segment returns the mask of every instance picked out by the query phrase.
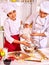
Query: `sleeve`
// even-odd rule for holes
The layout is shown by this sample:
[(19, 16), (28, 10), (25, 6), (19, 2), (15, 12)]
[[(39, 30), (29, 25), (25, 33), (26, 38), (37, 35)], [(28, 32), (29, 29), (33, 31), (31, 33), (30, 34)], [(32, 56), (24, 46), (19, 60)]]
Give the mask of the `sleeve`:
[(47, 37), (49, 37), (49, 27), (44, 31), (46, 32), (44, 32)]
[(49, 37), (49, 17), (46, 22), (47, 22), (45, 32), (44, 32), (47, 37)]
[(6, 40), (10, 43), (11, 43), (15, 40), (11, 37), (9, 26), (9, 25), (8, 21), (5, 21), (4, 26), (4, 31)]
[(20, 35), (24, 34), (23, 33), (23, 29), (21, 27), (20, 29)]

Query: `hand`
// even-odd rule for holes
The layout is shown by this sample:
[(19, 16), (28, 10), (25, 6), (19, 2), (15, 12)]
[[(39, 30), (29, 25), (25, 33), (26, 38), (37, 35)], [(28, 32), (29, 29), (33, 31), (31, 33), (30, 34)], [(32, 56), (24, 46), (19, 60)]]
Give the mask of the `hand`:
[(39, 33), (31, 33), (33, 34), (29, 34), (32, 36), (39, 36)]
[(23, 41), (22, 44), (28, 47), (30, 47), (30, 44), (27, 42)]
[(47, 36), (43, 33), (31, 33), (33, 34), (29, 34), (32, 36)]

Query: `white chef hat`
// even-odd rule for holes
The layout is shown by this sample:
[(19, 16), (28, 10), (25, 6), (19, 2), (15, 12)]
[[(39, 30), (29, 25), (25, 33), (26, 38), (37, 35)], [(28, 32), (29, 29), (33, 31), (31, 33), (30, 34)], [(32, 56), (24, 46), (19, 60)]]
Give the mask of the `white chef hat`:
[(40, 10), (44, 12), (49, 14), (49, 1), (43, 1), (45, 2), (41, 3), (40, 8)]
[(12, 11), (15, 10), (16, 10), (14, 6), (12, 4), (8, 3), (4, 5), (4, 12), (7, 14)]

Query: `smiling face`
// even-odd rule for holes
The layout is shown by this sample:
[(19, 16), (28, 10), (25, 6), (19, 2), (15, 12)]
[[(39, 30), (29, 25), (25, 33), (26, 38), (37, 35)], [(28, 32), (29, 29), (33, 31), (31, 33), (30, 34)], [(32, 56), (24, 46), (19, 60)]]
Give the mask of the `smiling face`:
[(41, 18), (43, 18), (47, 16), (48, 14), (40, 10), (39, 14)]
[(12, 20), (16, 20), (16, 11), (14, 10), (12, 11), (7, 14), (10, 19)]

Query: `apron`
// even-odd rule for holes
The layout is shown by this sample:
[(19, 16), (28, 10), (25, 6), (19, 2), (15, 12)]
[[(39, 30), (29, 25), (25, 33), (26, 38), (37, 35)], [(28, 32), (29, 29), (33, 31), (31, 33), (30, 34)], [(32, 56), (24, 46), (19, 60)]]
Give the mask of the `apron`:
[[(16, 51), (20, 51), (21, 49), (20, 48), (20, 44), (14, 43), (10, 44), (6, 39), (5, 37), (5, 40), (4, 47), (8, 49), (9, 52)], [(10, 36), (17, 40), (21, 40), (20, 39), (19, 35), (13, 35), (15, 36)]]

